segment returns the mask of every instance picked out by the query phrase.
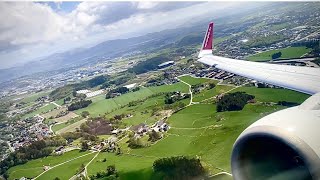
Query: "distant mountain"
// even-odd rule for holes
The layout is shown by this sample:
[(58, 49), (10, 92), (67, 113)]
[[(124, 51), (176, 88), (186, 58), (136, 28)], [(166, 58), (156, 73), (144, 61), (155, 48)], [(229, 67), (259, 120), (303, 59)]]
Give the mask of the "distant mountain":
[[(142, 36), (125, 39), (109, 40), (96, 45), (90, 48), (75, 49), (73, 50), (61, 53), (57, 53), (37, 61), (33, 61), (20, 66), (7, 69), (0, 69), (0, 82), (3, 82), (20, 77), (40, 72), (44, 72), (79, 66), (91, 63), (95, 63), (102, 60), (110, 59), (134, 52), (139, 52), (146, 53), (170, 46), (170, 44), (181, 46), (200, 43), (202, 42), (202, 37), (208, 22), (211, 20), (212, 17), (209, 13), (208, 15), (194, 18), (186, 24), (183, 25), (184, 27), (146, 34)], [(215, 28), (215, 38), (225, 34), (235, 32), (237, 28), (230, 28), (230, 23), (231, 21), (239, 18), (240, 14), (242, 16), (251, 12), (246, 10), (254, 8), (254, 6), (240, 8), (232, 13), (230, 12), (228, 16), (226, 14), (215, 16), (215, 22), (217, 25)], [(238, 16), (235, 18), (234, 14)]]
[(99, 44), (90, 48), (82, 49), (77, 49), (66, 52), (54, 54), (40, 60), (27, 63), (21, 66), (5, 69), (0, 69), (0, 83), (8, 80), (35, 73), (56, 70), (60, 69), (61, 67), (65, 68), (78, 66), (83, 65), (89, 63), (94, 63), (98, 61), (117, 57), (122, 56), (131, 52), (149, 52), (153, 50), (158, 49), (164, 46), (172, 43), (179, 40), (184, 36), (199, 29), (200, 28), (195, 27), (191, 28), (181, 28), (169, 30), (165, 30), (160, 32), (145, 34), (147, 35), (125, 39), (121, 39), (113, 40), (106, 41)]

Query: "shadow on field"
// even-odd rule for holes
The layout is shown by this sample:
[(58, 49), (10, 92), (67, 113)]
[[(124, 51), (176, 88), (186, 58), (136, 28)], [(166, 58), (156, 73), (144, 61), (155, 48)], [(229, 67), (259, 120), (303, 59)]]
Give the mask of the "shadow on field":
[(156, 180), (161, 180), (163, 179), (163, 175), (159, 174), (155, 174), (151, 168), (145, 168), (147, 169), (143, 169), (136, 171), (131, 171), (127, 172), (121, 171), (119, 172), (121, 180), (138, 180), (136, 179), (143, 180), (151, 180), (149, 179)]

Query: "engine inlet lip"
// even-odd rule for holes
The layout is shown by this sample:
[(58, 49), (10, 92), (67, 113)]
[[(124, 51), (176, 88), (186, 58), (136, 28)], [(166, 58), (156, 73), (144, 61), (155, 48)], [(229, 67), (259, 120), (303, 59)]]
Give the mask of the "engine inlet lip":
[(241, 167), (241, 162), (239, 161), (241, 153), (240, 151), (244, 148), (243, 146), (245, 142), (255, 137), (262, 136), (272, 138), (278, 140), (283, 143), (284, 143), (288, 146), (294, 150), (303, 158), (306, 165), (313, 179), (317, 179), (316, 180), (320, 179), (320, 159), (311, 147), (301, 139), (295, 135), (283, 129), (277, 127), (271, 126), (267, 126), (256, 126), (248, 129), (243, 133), (239, 136), (234, 145), (231, 157), (231, 161), (232, 173), (235, 180), (247, 180), (241, 172), (240, 173)]

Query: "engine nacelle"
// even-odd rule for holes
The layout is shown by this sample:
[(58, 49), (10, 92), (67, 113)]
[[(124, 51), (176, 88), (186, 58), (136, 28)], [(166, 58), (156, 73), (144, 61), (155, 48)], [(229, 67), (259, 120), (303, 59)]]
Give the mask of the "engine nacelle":
[(235, 180), (239, 180), (290, 179), (320, 179), (320, 103), (320, 94), (316, 94), (308, 99), (299, 106), (290, 108), (273, 113), (259, 120), (250, 126), (239, 136), (234, 145), (231, 159), (232, 173)]

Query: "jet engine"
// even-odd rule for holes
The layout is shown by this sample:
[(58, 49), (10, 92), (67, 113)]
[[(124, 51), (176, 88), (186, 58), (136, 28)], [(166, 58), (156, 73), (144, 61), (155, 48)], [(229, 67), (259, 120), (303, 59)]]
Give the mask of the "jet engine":
[(231, 162), (232, 172), (234, 180), (276, 180), (280, 179), (289, 180), (320, 179), (320, 93), (312, 96), (299, 106), (293, 107), (276, 112), (266, 116), (254, 123), (242, 132), (234, 144), (232, 153)]

